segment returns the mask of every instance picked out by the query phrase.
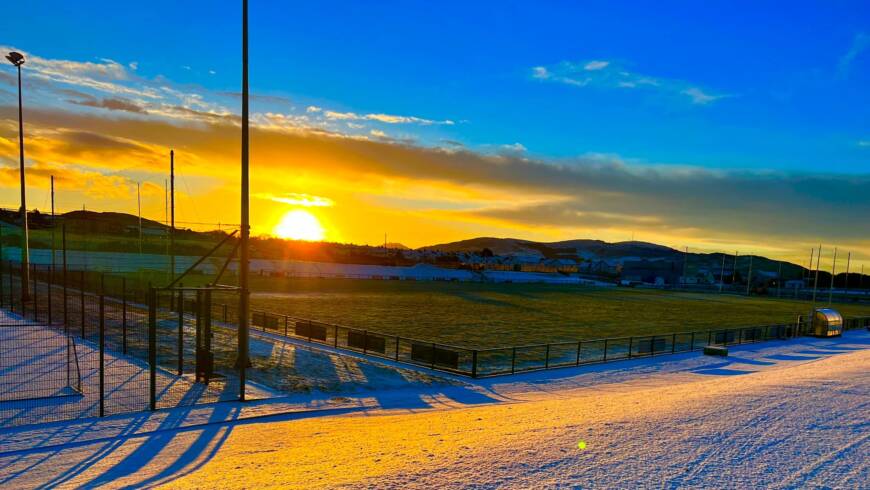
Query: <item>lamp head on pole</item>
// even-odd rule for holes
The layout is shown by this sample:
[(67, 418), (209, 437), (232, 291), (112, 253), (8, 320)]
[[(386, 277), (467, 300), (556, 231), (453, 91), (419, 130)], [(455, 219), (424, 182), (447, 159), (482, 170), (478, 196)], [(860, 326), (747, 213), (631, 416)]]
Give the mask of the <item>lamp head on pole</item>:
[(25, 58), (21, 53), (17, 52), (10, 52), (6, 57), (14, 66), (20, 67), (25, 62)]

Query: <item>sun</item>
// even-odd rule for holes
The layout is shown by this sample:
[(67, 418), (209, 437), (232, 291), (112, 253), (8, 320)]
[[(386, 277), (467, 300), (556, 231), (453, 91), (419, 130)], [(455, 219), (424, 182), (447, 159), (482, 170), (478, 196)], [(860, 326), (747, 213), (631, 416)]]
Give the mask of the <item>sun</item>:
[(325, 235), (325, 231), (319, 220), (310, 212), (303, 210), (294, 210), (288, 212), (282, 217), (280, 221), (273, 229), (273, 233), (280, 238), (296, 240), (315, 241), (320, 241), (324, 239)]

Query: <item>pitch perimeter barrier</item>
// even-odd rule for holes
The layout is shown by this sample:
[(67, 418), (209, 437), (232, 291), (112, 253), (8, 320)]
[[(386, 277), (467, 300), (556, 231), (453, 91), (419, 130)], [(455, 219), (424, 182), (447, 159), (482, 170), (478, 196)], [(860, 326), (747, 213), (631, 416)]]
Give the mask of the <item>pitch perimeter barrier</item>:
[[(426, 367), (434, 370), (472, 377), (496, 376), (531, 371), (703, 350), (706, 345), (736, 345), (786, 339), (809, 334), (810, 323), (780, 324), (690, 331), (653, 335), (595, 339), (487, 349), (473, 349), (392, 335), (379, 332), (304, 319), (282, 314), (257, 310), (252, 312), (252, 328), (286, 337), (389, 360)], [(870, 327), (870, 316), (844, 319), (844, 330)], [(215, 305), (218, 315), (233, 310), (226, 305)]]

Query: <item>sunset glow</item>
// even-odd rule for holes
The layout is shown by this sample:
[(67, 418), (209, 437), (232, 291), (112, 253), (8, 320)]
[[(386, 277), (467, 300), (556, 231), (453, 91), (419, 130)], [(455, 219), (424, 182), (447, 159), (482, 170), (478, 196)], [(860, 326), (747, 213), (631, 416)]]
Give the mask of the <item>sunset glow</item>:
[(296, 240), (315, 241), (322, 241), (325, 237), (325, 230), (321, 223), (314, 215), (307, 211), (301, 210), (294, 210), (288, 212), (283, 216), (278, 224), (273, 228), (273, 234), (281, 238)]

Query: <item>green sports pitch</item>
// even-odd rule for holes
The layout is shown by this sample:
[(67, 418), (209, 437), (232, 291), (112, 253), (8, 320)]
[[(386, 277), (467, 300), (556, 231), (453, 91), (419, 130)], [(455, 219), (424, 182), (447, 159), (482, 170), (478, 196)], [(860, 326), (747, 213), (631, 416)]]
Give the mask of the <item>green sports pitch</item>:
[[(472, 348), (502, 347), (610, 337), (659, 334), (717, 328), (791, 323), (811, 309), (810, 302), (775, 298), (623, 288), (599, 288), (538, 284), (512, 284), (336, 279), (298, 279), (255, 277), (252, 282), (252, 307), (256, 309), (410, 338)], [(844, 304), (835, 306), (846, 316), (870, 316), (870, 305)]]

